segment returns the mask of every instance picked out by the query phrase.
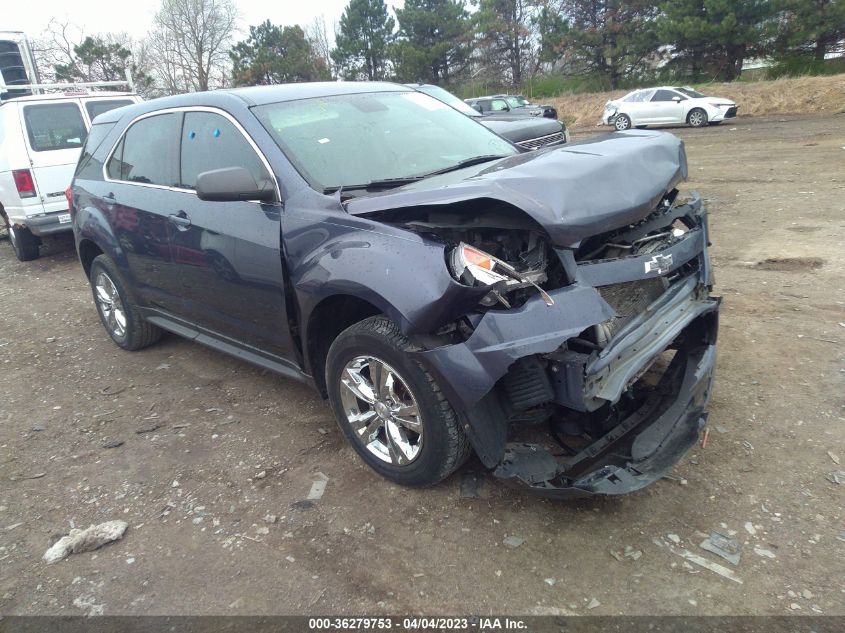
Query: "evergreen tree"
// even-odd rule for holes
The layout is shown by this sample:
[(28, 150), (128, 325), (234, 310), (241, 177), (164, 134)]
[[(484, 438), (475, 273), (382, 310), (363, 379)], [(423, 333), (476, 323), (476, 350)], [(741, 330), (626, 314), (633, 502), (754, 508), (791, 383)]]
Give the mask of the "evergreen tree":
[[(120, 81), (125, 80), (127, 68), (131, 71), (138, 90), (142, 91), (151, 85), (151, 78), (134, 64), (131, 51), (120, 42), (109, 36), (87, 36), (78, 44), (73, 46), (73, 54), (63, 63), (56, 63), (53, 68), (56, 81), (73, 82)], [(120, 91), (126, 88), (115, 88)]]
[(743, 63), (747, 57), (764, 54), (770, 49), (771, 41), (770, 33), (774, 11), (772, 0), (667, 0), (660, 5), (664, 13), (658, 20), (658, 33), (663, 41), (673, 46), (677, 55), (688, 60), (693, 74), (699, 74), (704, 71), (721, 80), (732, 81), (740, 75)]
[(536, 34), (537, 15), (540, 4), (539, 0), (477, 0), (478, 10), (474, 15), (477, 44), (476, 52), (481, 64), (499, 81), (504, 77), (514, 86), (520, 87), (524, 80), (535, 74), (539, 66), (538, 49)]
[(824, 69), (825, 54), (835, 51), (845, 39), (845, 0), (776, 0), (775, 7), (779, 25), (775, 42), (775, 56), (778, 61), (778, 72), (783, 73), (819, 72)]
[(463, 0), (406, 0), (404, 8), (396, 10), (399, 29), (393, 53), (396, 76), (401, 81), (416, 81), (428, 83), (448, 83), (468, 62), (471, 33), (471, 25)]
[(610, 89), (616, 89), (623, 78), (640, 73), (649, 55), (658, 49), (658, 41), (654, 27), (654, 20), (658, 13), (657, 5), (646, 0), (560, 0), (555, 10), (546, 9), (540, 17), (543, 58), (550, 61), (565, 59), (571, 67), (584, 73), (598, 75)]
[(389, 50), (393, 37), (395, 21), (388, 13), (384, 0), (350, 0), (340, 19), (339, 30), (336, 37), (336, 46), (332, 53), (332, 58), (338, 69), (338, 74), (344, 78), (352, 80), (358, 79), (375, 80), (385, 79), (389, 71)]
[(249, 26), (249, 38), (236, 44), (229, 53), (233, 64), (232, 73), (234, 86), (253, 85), (261, 85), (329, 79), (329, 73), (323, 61), (315, 53), (303, 30), (298, 26), (279, 27), (268, 20), (257, 26)]

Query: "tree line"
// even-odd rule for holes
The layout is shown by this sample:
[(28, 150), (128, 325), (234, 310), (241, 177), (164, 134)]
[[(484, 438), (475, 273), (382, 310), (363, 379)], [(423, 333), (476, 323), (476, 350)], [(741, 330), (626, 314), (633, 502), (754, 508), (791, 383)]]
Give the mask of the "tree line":
[(127, 67), (132, 70), (140, 91), (150, 96), (233, 86), (323, 80), (388, 80), (456, 86), (471, 80), (518, 88), (540, 77), (587, 78), (596, 86), (612, 89), (660, 78), (733, 81), (749, 59), (767, 59), (771, 75), (825, 72), (827, 57), (842, 52), (845, 39), (845, 0), (469, 0), (405, 0), (403, 8), (390, 9), (384, 0), (351, 0), (331, 29), (321, 17), (306, 27), (276, 24), (268, 20), (238, 35), (238, 12), (234, 0), (162, 0), (149, 36), (137, 42), (121, 34), (92, 35), (75, 41), (71, 26), (53, 22), (35, 47), (43, 73), (58, 80), (85, 81), (121, 79)]

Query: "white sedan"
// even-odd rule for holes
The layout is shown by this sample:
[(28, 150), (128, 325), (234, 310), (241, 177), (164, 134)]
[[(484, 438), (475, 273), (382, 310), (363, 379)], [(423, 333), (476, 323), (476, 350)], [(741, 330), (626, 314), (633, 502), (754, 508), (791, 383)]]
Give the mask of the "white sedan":
[(616, 130), (626, 130), (632, 127), (644, 127), (652, 125), (676, 125), (685, 123), (695, 127), (704, 127), (736, 116), (738, 107), (735, 102), (729, 99), (707, 96), (688, 87), (660, 87), (636, 90), (617, 100), (607, 101), (601, 122), (606, 125), (613, 125)]

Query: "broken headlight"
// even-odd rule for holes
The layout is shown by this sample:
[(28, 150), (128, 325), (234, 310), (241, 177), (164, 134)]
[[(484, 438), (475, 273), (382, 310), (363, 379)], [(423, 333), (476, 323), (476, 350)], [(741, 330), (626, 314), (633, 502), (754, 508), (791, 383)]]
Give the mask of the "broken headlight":
[(546, 304), (550, 306), (554, 304), (553, 299), (533, 280), (529, 274), (521, 273), (506, 262), (492, 255), (462, 242), (453, 250), (450, 256), (451, 269), (456, 279), (469, 286), (490, 286), (492, 291), (481, 300), (482, 305), (489, 306), (499, 302), (508, 307), (512, 307), (504, 295), (511, 290), (528, 286), (534, 287), (540, 294)]

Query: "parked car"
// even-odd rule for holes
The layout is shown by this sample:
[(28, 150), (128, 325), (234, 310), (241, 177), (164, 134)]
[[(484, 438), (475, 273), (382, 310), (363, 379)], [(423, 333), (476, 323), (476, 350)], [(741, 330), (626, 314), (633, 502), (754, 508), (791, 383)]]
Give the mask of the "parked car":
[(473, 108), (456, 96), (442, 88), (431, 84), (406, 84), (411, 87), (435, 98), (463, 113), (475, 119), (480, 123), (523, 149), (532, 150), (542, 147), (562, 144), (571, 140), (564, 122), (554, 119), (538, 118), (512, 114), (507, 111), (483, 114)]
[[(714, 362), (719, 299), (710, 296), (707, 219), (698, 194), (680, 195), (676, 187), (688, 174), (683, 144), (672, 135), (637, 131), (526, 153), (440, 101), (407, 87), (385, 83), (304, 83), (178, 95), (111, 111), (95, 119), (69, 193), (76, 246), (102, 324), (116, 345), (131, 351), (151, 345), (167, 330), (312, 385), (331, 405), (340, 428), (363, 461), (384, 477), (404, 485), (431, 485), (451, 474), (473, 451), (497, 476), (549, 496), (626, 493), (658, 480), (696, 441), (706, 420)], [(222, 267), (211, 249), (229, 261)]]
[(71, 230), (71, 221), (65, 191), (69, 186), (92, 120), (98, 115), (109, 110), (138, 102), (141, 98), (129, 92), (90, 92), (86, 90), (72, 89), (65, 92), (9, 98), (0, 102), (0, 215), (9, 235), (10, 242), (18, 259), (24, 261), (37, 259), (42, 238)]
[(522, 95), (511, 95), (502, 94), (497, 95), (468, 99), (464, 101), (482, 114), (493, 112), (508, 112), (514, 114), (518, 114), (557, 119), (558, 115), (555, 107), (550, 105), (542, 105), (532, 104), (525, 99)]
[(674, 125), (687, 124), (693, 127), (701, 127), (718, 124), (737, 115), (738, 106), (733, 100), (717, 97), (709, 97), (689, 87), (660, 87), (633, 91), (620, 99), (608, 101), (604, 109), (602, 124), (612, 125), (618, 130), (625, 130), (634, 127), (642, 128), (653, 125)]

